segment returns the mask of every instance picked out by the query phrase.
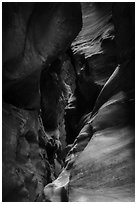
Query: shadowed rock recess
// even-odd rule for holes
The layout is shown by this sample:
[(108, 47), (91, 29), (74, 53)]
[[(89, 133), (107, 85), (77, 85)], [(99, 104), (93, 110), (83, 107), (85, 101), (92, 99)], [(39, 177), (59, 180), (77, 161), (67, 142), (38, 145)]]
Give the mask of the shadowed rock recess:
[(135, 80), (135, 3), (114, 2), (110, 3), (100, 2), (86, 2), (82, 3), (70, 2), (48, 2), (42, 3), (24, 2), (4, 2), (2, 6), (2, 109), (2, 202), (9, 202), (118, 202), (130, 202), (135, 201)]

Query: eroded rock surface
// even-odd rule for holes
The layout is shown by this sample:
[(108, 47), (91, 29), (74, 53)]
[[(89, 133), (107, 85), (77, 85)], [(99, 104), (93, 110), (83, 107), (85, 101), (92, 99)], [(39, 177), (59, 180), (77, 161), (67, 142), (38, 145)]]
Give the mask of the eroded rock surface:
[[(60, 56), (61, 60), (66, 51), (79, 32), (82, 26), (82, 22), (81, 7), (80, 3), (21, 3), (3, 3), (3, 91), (3, 201), (32, 201), (43, 201), (43, 190), (45, 185), (53, 181), (58, 176), (62, 169), (63, 161), (60, 156), (61, 150), (65, 145), (64, 111), (67, 96), (65, 94), (65, 86), (61, 74), (56, 75), (59, 71), (55, 69), (56, 65), (52, 65)], [(50, 95), (44, 93), (45, 89), (40, 88), (42, 77), (50, 84)], [(42, 104), (48, 105), (49, 112), (43, 112), (46, 116), (46, 125), (41, 117), (43, 111), (41, 101), (46, 95), (47, 99)], [(50, 113), (52, 116), (57, 112), (57, 117), (50, 119)], [(49, 71), (49, 67), (54, 67), (54, 70)], [(58, 87), (57, 92), (55, 84)]]
[[(100, 202), (125, 201), (134, 201), (135, 193), (135, 157), (134, 118), (134, 100), (128, 100), (123, 92), (119, 92), (115, 95), (101, 107), (97, 114), (92, 118), (92, 122), (86, 124), (80, 132), (66, 158), (66, 169), (65, 167), (66, 174), (60, 174), (61, 179), (59, 184), (56, 179), (55, 182), (56, 186), (52, 187), (54, 193), (50, 198), (51, 201), (56, 201), (51, 199), (56, 195), (57, 201), (61, 200), (61, 189), (66, 187), (66, 182), (64, 186), (64, 180), (67, 180), (67, 187), (65, 193), (68, 194), (68, 200), (71, 202), (87, 202), (96, 201)], [(49, 191), (49, 186), (50, 185), (46, 186), (44, 192), (46, 196)]]
[[(135, 52), (134, 41), (134, 3), (96, 3), (92, 2), (86, 3), (73, 3), (3, 3), (3, 10), (3, 131), (3, 201), (22, 201), (81, 202), (134, 201), (135, 180), (134, 139), (135, 134), (134, 115), (135, 109), (134, 82)], [(71, 125), (67, 130), (66, 123)], [(82, 25), (83, 17), (83, 28), (79, 34)], [(67, 112), (71, 111), (68, 118)], [(73, 129), (74, 134), (72, 138)]]
[[(85, 13), (84, 19), (85, 25), (88, 29), (82, 30), (73, 45), (74, 52), (83, 52), (92, 59), (90, 69), (91, 73), (98, 73), (95, 79), (96, 83), (104, 84), (93, 109), (81, 122), (81, 130), (70, 148), (71, 148), (66, 157), (66, 165), (64, 170), (67, 176), (60, 174), (60, 184), (57, 179), (53, 182), (57, 185), (50, 185), (51, 189), (47, 185), (44, 190), (45, 197), (46, 195), (52, 188), (52, 196), (48, 199), (52, 201), (53, 197), (59, 201), (61, 201), (62, 196), (61, 189), (66, 188), (65, 194), (68, 194), (68, 198), (69, 202), (133, 202), (135, 199), (135, 119), (135, 97), (134, 93), (135, 89), (134, 84), (134, 48), (134, 3), (123, 3), (103, 4), (90, 3), (82, 7), (89, 11)], [(93, 32), (89, 35), (89, 28), (87, 23), (90, 18), (90, 5), (93, 12), (91, 15), (94, 19), (91, 25)], [(105, 32), (107, 33), (107, 37), (103, 38)], [(100, 18), (100, 23), (102, 26), (97, 25)], [(67, 180), (67, 186), (63, 183)], [(106, 15), (103, 15), (107, 9)], [(110, 62), (106, 60), (110, 58)], [(111, 50), (113, 46), (115, 49)], [(107, 68), (105, 69), (105, 63)], [(91, 44), (93, 49), (91, 49)]]
[[(95, 201), (101, 202), (134, 201), (134, 187), (135, 174), (134, 157), (134, 126), (130, 125), (128, 119), (129, 115), (128, 114), (131, 110), (126, 110), (128, 106), (121, 92), (120, 94), (114, 96), (111, 100), (104, 104), (97, 114), (93, 120), (92, 124), (93, 132), (94, 133), (90, 132), (89, 137), (91, 137), (90, 141), (84, 150), (76, 160), (73, 166), (70, 177), (69, 188), (69, 202), (75, 202), (79, 201), (88, 202)], [(134, 107), (134, 102), (132, 102), (132, 106)]]
[[(46, 183), (52, 180), (51, 169), (48, 159), (47, 155), (46, 146), (50, 140), (46, 136), (40, 123), (38, 113), (35, 111), (27, 111), (19, 109), (11, 105), (3, 104), (3, 131), (2, 129), (3, 138), (2, 143), (3, 141), (3, 201), (15, 201), (42, 201), (42, 190)], [(43, 142), (43, 147), (39, 144), (41, 139)]]
[[(51, 63), (71, 45), (71, 43), (75, 38), (80, 30), (82, 26), (81, 11), (80, 3), (12, 3), (3, 3), (3, 71), (3, 96), (7, 103), (11, 103), (19, 107), (35, 109), (40, 107), (39, 100), (40, 96), (39, 89), (39, 85), (41, 70)], [(26, 94), (28, 96), (28, 100), (25, 99)]]

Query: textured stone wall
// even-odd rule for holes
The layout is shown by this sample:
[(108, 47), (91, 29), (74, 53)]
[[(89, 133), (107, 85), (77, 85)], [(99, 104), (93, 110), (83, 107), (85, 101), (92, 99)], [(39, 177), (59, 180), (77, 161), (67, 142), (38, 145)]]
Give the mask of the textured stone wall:
[[(98, 97), (93, 110), (81, 120), (81, 129), (65, 159), (65, 168), (56, 180), (44, 188), (44, 193), (47, 198), (53, 202), (63, 200), (63, 195), (67, 195), (68, 201), (71, 202), (135, 202), (135, 73), (135, 63), (134, 65), (135, 57), (134, 24), (135, 17), (134, 13), (135, 5), (134, 3), (114, 3), (105, 5), (90, 3), (82, 7), (85, 9), (86, 7), (89, 12), (85, 14), (85, 22), (88, 22), (91, 16), (97, 20), (92, 22), (90, 26), (96, 28), (91, 31), (91, 36), (89, 34), (90, 30), (87, 24), (84, 25), (89, 29), (82, 30), (76, 40), (73, 44), (75, 52), (83, 52), (90, 57), (89, 62), (92, 64), (91, 69), (92, 73), (98, 73), (97, 76), (100, 81), (104, 85)], [(103, 33), (107, 30), (104, 29), (109, 27), (107, 23), (103, 25), (103, 19), (109, 19), (109, 23), (113, 24), (114, 38), (107, 38), (102, 41), (101, 45), (103, 49), (104, 53), (99, 53), (100, 44), (96, 47), (97, 44), (95, 35), (101, 34), (98, 39), (102, 38)], [(96, 56), (92, 53), (96, 50), (90, 48), (97, 48), (98, 52)], [(88, 39), (89, 35), (91, 37), (90, 41), (93, 43), (91, 47)], [(107, 9), (111, 12), (103, 16), (103, 15)], [(94, 11), (90, 17), (90, 11), (89, 6), (91, 6), (91, 10)], [(99, 19), (102, 26), (99, 27), (97, 23)], [(112, 14), (110, 20), (108, 17)], [(98, 29), (98, 33), (94, 31)], [(109, 63), (106, 59), (110, 59)], [(61, 192), (63, 188), (65, 191)], [(105, 58), (106, 54), (108, 58)]]
[[(60, 172), (63, 164), (62, 158), (60, 157), (62, 148), (66, 147), (65, 146), (64, 110), (67, 98), (67, 90), (65, 96), (65, 85), (61, 73), (56, 77), (56, 66), (55, 61), (58, 57), (62, 57), (73, 41), (79, 32), (82, 26), (82, 19), (80, 3), (45, 3), (26, 3), (3, 3), (3, 39), (3, 61), (3, 81), (3, 126), (2, 138), (3, 144), (3, 201), (21, 202), (22, 201), (44, 201), (43, 192), (44, 186), (55, 179)], [(45, 97), (45, 89), (40, 89), (41, 79), (45, 72), (47, 79), (46, 84), (50, 81), (49, 88), (50, 95), (44, 99), (46, 106), (48, 105), (49, 113), (44, 112), (44, 117), (48, 119), (50, 114), (55, 115), (57, 111), (58, 117), (51, 121), (47, 121), (45, 126), (42, 116), (41, 98)], [(53, 76), (49, 81), (48, 74), (44, 70), (48, 70), (52, 63), (54, 64), (54, 70), (51, 70)], [(55, 121), (59, 127), (46, 131), (46, 125), (50, 122), (51, 127)], [(55, 99), (55, 93), (57, 96)]]

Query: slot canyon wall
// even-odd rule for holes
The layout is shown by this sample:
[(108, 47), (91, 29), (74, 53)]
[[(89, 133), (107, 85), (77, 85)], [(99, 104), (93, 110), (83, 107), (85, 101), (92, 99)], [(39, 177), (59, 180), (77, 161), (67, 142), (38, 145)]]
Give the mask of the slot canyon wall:
[(134, 124), (135, 118), (135, 55), (135, 3), (97, 3), (93, 2), (75, 3), (70, 2), (42, 3), (2, 3), (2, 120), (2, 200), (8, 202), (23, 202), (47, 201), (55, 202), (67, 201), (71, 202), (118, 201), (134, 201), (135, 166), (134, 155), (135, 128)]
[[(64, 53), (68, 49), (82, 27), (82, 16), (80, 3), (3, 3), (3, 57), (2, 61), (3, 65), (3, 76), (2, 80), (3, 86), (3, 201), (43, 201), (43, 189), (45, 185), (55, 179), (62, 166), (60, 159), (61, 149), (65, 144), (65, 134), (63, 117), (67, 96), (67, 89), (62, 79), (63, 75), (63, 70), (61, 75), (60, 70), (65, 57), (67, 62), (67, 58)], [(65, 72), (69, 71), (73, 68), (68, 64), (68, 70), (66, 67)], [(62, 59), (58, 59), (61, 55)], [(57, 58), (59, 63), (55, 61)], [(57, 162), (57, 167), (54, 166)]]

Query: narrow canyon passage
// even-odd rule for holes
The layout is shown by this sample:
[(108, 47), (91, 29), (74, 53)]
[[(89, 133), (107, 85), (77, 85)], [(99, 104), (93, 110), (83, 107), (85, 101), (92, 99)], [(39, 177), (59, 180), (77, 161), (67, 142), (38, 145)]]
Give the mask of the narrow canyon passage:
[(71, 2), (2, 2), (2, 9), (2, 202), (130, 202), (135, 201), (135, 3), (105, 2), (85, 2), (81, 3)]

